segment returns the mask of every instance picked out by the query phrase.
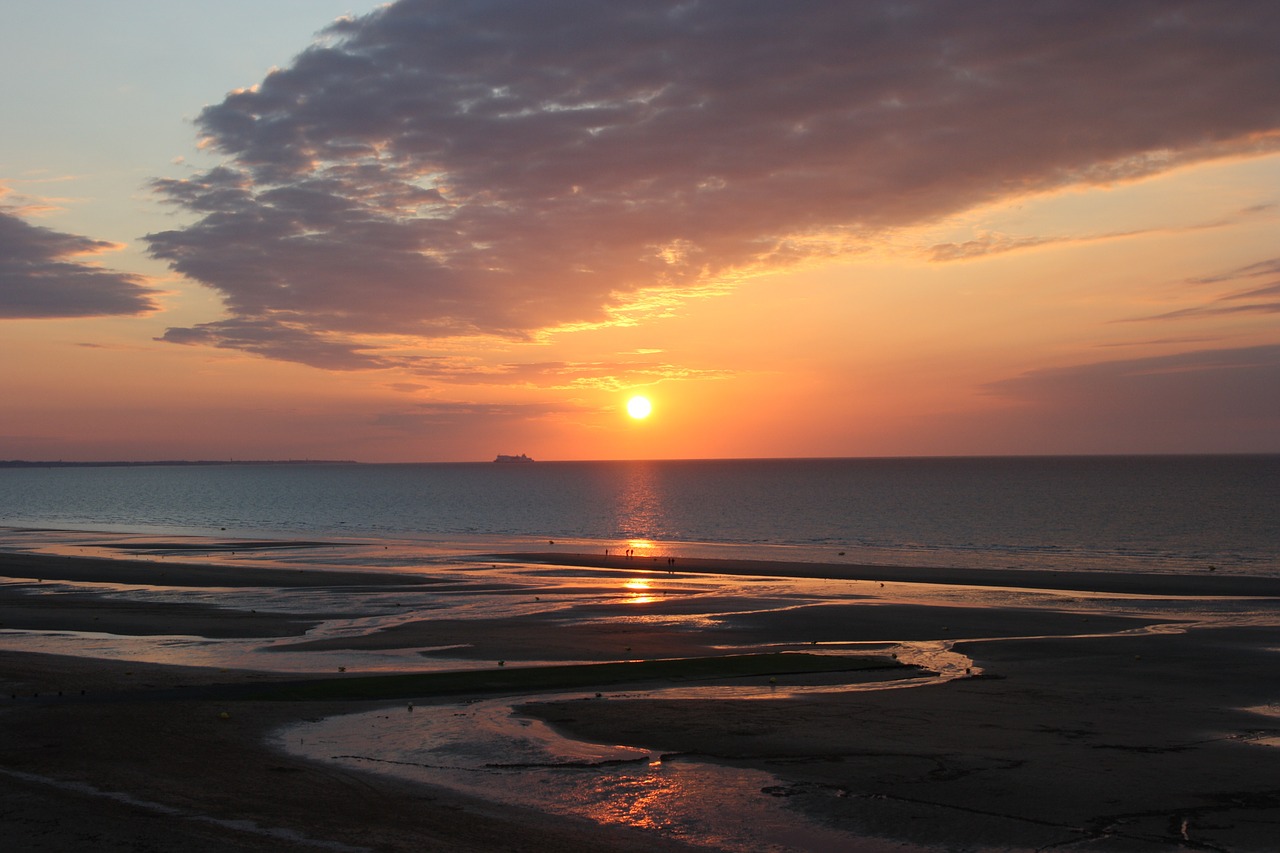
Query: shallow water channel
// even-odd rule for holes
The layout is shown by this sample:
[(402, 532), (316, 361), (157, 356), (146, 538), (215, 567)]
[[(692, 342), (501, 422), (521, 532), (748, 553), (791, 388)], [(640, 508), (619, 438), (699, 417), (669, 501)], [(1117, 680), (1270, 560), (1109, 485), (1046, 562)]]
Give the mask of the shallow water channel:
[[(515, 712), (512, 705), (573, 698), (572, 694), (549, 694), (441, 704), (404, 705), (299, 724), (277, 733), (274, 745), (294, 755), (440, 786), (495, 801), (544, 812), (578, 816), (604, 824), (623, 824), (650, 830), (684, 842), (733, 851), (858, 851), (858, 838), (819, 823), (787, 805), (786, 781), (769, 773), (665, 754), (660, 741), (643, 748), (590, 743), (565, 737), (544, 722)], [(894, 689), (930, 684), (962, 674), (971, 662), (942, 645), (928, 644), (920, 648), (900, 650), (898, 657), (933, 666), (945, 674), (931, 677), (851, 685), (777, 688), (764, 686), (692, 687), (582, 695), (582, 701), (648, 698), (727, 699), (768, 699), (831, 690)]]
[(277, 735), (277, 745), (290, 753), (440, 786), (491, 800), (545, 812), (575, 815), (604, 824), (623, 824), (650, 829), (684, 841), (727, 850), (848, 850), (848, 835), (816, 825), (786, 807), (785, 801), (762, 792), (782, 782), (770, 774), (689, 760), (662, 760), (661, 750), (592, 744), (561, 737), (542, 721), (513, 714), (509, 698), (362, 713), (293, 726)]

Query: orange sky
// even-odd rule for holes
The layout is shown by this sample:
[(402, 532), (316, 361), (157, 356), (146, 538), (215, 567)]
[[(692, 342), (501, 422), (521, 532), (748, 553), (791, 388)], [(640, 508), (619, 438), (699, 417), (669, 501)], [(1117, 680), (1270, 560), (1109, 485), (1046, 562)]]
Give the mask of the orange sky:
[[(313, 43), (311, 36), (345, 8), (284, 4), (239, 56), (226, 55), (232, 22), (183, 47), (183, 71), (159, 80), (155, 68), (189, 20), (148, 21), (146, 3), (123, 2), (110, 22), (28, 11), (7, 34), (4, 104), (23, 129), (0, 161), (0, 459), (332, 458), (383, 461), (469, 460), (522, 451), (541, 459), (1280, 451), (1280, 110), (1274, 99), (1276, 17), (1267, 4), (1185, 4), (1177, 15), (1144, 16), (1139, 5), (1081, 4), (1037, 20), (1008, 3), (979, 3), (955, 19), (929, 4), (766, 4), (730, 21), (713, 8), (641, 13), (643, 26), (609, 5), (578, 18), (526, 19), (519, 3), (495, 6), (487, 43), (478, 40), (470, 6), (399, 2), (366, 18), (370, 3)], [(136, 49), (85, 57), (106, 25), (139, 35)], [(624, 403), (637, 392), (654, 402), (649, 419), (629, 419)], [(230, 16), (222, 4), (194, 4), (181, 15)]]

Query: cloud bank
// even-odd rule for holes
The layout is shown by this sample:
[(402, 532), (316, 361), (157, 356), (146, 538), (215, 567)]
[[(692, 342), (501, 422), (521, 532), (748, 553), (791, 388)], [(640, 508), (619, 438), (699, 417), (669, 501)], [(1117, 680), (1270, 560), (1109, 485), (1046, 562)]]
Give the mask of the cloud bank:
[(154, 183), (158, 194), (195, 218), (190, 225), (147, 235), (151, 254), (222, 295), (229, 318), (165, 333), (165, 340), (230, 347), (328, 368), (386, 366), (378, 341), (481, 334), (520, 338), (557, 326), (597, 322), (653, 293), (696, 295), (736, 275), (855, 248), (876, 235), (1012, 195), (1074, 184), (1126, 179), (1209, 158), (1275, 149), (1280, 141), (1280, 8), (1271, 2), (1113, 2), (1106, 0), (931, 2), (643, 2), (637, 3), (401, 0), (365, 17), (341, 20), (286, 67), (206, 108), (196, 121), (206, 145), (226, 158), (216, 169)]
[(1116, 447), (1116, 436), (1126, 436), (1145, 452), (1184, 452), (1212, 446), (1220, 452), (1245, 452), (1274, 447), (1274, 438), (1280, 425), (1280, 397), (1273, 390), (1280, 386), (1280, 344), (1230, 349), (1208, 349), (1163, 356), (1102, 362), (1033, 371), (985, 386), (989, 393), (1025, 406), (1024, 430), (1041, 438), (1056, 437), (1068, 444), (1096, 440), (1096, 447), (1076, 448), (1094, 452)]
[(152, 297), (157, 292), (144, 285), (142, 277), (114, 271), (75, 259), (117, 249), (115, 244), (32, 225), (14, 209), (0, 206), (0, 319), (65, 318), (144, 314), (158, 309)]

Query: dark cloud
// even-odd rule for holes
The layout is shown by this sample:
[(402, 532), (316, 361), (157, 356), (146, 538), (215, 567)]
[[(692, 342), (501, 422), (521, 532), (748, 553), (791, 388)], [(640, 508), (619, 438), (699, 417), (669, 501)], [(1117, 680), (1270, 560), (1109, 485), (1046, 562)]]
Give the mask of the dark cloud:
[(358, 370), (407, 366), (407, 360), (374, 354), (345, 338), (275, 321), (251, 319), (235, 319), (188, 328), (170, 328), (159, 340), (186, 345), (202, 345), (238, 350), (278, 360), (297, 362), (328, 370)]
[(157, 291), (144, 286), (141, 276), (117, 272), (89, 263), (70, 259), (118, 249), (115, 244), (32, 225), (11, 209), (0, 208), (0, 318), (60, 318), (143, 314), (158, 309), (152, 297)]
[(1020, 192), (1145, 175), (1204, 158), (1275, 148), (1280, 120), (1280, 8), (1268, 0), (1238, 3), (1098, 0), (947, 2), (650, 2), (638, 3), (402, 0), (363, 18), (342, 21), (286, 67), (201, 112), (197, 126), (227, 163), (200, 175), (155, 182), (161, 196), (199, 217), (192, 225), (147, 236), (152, 254), (223, 295), (231, 319), (165, 335), (321, 364), (348, 340), (343, 364), (379, 365), (381, 356), (351, 342), (363, 336), (491, 334), (516, 338), (559, 324), (595, 322), (653, 288), (688, 294), (725, 275), (846, 250), (886, 228), (917, 223)]
[(1203, 447), (1203, 440), (1215, 437), (1220, 440), (1208, 445), (1221, 447), (1223, 436), (1247, 436), (1267, 439), (1271, 445), (1280, 426), (1280, 397), (1274, 390), (1280, 387), (1280, 345), (1204, 350), (1157, 357), (1110, 361), (1037, 371), (985, 386), (990, 393), (1031, 406), (1051, 422), (1083, 424), (1139, 435), (1146, 429), (1155, 441), (1184, 433), (1193, 434)]

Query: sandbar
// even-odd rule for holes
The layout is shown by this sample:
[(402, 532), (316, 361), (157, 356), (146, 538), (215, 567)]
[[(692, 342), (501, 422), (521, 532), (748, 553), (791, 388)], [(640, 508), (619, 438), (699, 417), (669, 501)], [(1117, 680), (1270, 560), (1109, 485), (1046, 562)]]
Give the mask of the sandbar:
[(800, 562), (705, 558), (662, 555), (633, 556), (534, 552), (490, 555), (486, 559), (659, 573), (700, 573), (926, 584), (1079, 591), (1118, 594), (1184, 596), (1280, 596), (1280, 577), (1226, 574), (1207, 566), (1201, 573), (1135, 573), (1131, 572), (929, 567), (843, 563)]
[(182, 587), (236, 588), (243, 587), (320, 588), (339, 586), (412, 586), (432, 583), (429, 578), (404, 574), (322, 569), (285, 568), (228, 564), (206, 564), (180, 561), (109, 558), (86, 556), (0, 552), (0, 577), (19, 579), (56, 580), (85, 583)]

